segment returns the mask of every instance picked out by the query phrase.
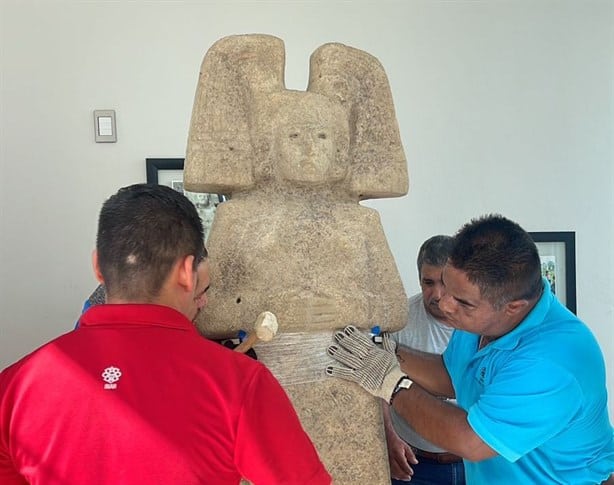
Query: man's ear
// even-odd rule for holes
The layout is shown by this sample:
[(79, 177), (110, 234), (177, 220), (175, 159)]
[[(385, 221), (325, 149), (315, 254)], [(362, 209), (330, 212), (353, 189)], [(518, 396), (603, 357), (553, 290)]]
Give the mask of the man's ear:
[(175, 268), (176, 274), (176, 280), (179, 285), (189, 292), (193, 292), (196, 284), (196, 274), (193, 267), (194, 259), (194, 255), (189, 255), (179, 260)]
[(525, 299), (521, 299), (517, 300), (513, 300), (505, 304), (505, 311), (508, 315), (513, 316), (517, 315), (521, 313), (526, 310), (529, 304), (529, 301)]
[(96, 278), (99, 283), (104, 285), (104, 280), (99, 266), (98, 259), (97, 250), (92, 251), (92, 264), (94, 272)]

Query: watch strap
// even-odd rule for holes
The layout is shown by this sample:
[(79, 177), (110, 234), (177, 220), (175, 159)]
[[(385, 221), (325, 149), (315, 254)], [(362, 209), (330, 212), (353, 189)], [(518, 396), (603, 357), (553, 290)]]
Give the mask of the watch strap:
[(392, 403), (397, 394), (402, 390), (406, 390), (410, 388), (413, 383), (409, 377), (405, 375), (398, 380), (398, 381), (391, 395), (389, 402), (389, 404), (393, 404)]

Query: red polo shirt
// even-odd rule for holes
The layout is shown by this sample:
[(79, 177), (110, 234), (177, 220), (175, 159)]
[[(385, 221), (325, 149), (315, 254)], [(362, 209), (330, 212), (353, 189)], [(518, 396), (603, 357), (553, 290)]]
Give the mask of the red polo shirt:
[(282, 388), (262, 364), (202, 337), (182, 314), (168, 307), (152, 305), (99, 305), (91, 308), (81, 318), (79, 328), (52, 341), (0, 373), (0, 483), (4, 485), (25, 483), (45, 485), (142, 484), (186, 485), (197, 484), (237, 484), (243, 476), (255, 484), (330, 484), (331, 480)]

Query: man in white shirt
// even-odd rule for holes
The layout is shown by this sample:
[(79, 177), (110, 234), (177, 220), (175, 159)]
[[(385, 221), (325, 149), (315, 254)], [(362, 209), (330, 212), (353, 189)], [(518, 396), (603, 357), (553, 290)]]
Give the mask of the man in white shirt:
[[(442, 271), (449, 254), (453, 239), (448, 236), (438, 235), (430, 238), (423, 243), (418, 253), (417, 266), (422, 291), (409, 299), (409, 321), (405, 328), (390, 335), (399, 345), (441, 355), (447, 346), (453, 330), (446, 322), (446, 317), (439, 308), (439, 302), (442, 292)], [(408, 424), (392, 407), (384, 403), (384, 419), (392, 481), (392, 485), (402, 485), (410, 481), (414, 485), (463, 485), (465, 481), (463, 463), (461, 458), (433, 445), (418, 434)]]

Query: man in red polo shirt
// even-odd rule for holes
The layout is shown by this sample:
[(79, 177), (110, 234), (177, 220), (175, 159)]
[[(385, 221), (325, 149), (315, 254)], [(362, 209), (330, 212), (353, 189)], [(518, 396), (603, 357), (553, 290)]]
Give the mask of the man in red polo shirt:
[(93, 258), (96, 278), (107, 287), (107, 304), (93, 306), (81, 317), (79, 327), (43, 346), (0, 373), (0, 483), (58, 485), (89, 484), (178, 484), (238, 484), (242, 476), (255, 484), (331, 484), (331, 480), (281, 386), (262, 364), (199, 336), (192, 322), (205, 303), (209, 279), (202, 225), (193, 204), (181, 194), (165, 186), (140, 184), (124, 188), (105, 202), (100, 213), (96, 249)]

